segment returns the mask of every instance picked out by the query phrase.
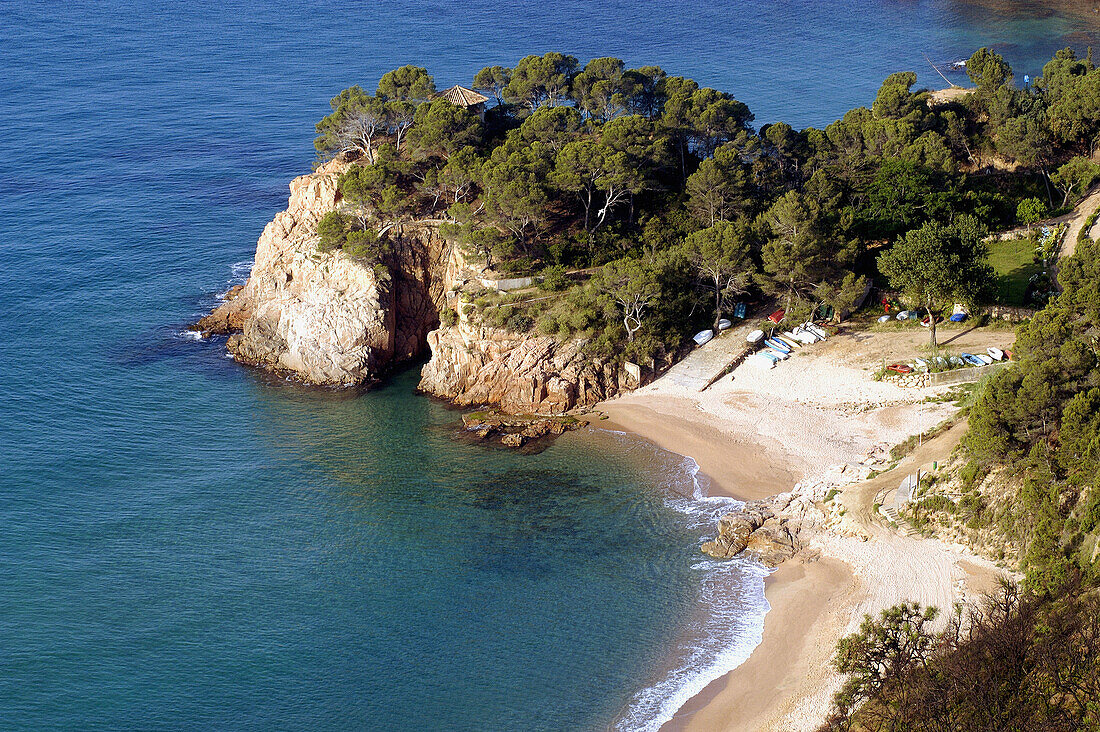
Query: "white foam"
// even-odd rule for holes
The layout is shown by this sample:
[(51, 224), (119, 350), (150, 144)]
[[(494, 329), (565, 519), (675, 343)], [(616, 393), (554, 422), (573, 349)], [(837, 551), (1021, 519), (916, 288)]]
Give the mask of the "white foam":
[[(703, 573), (696, 599), (703, 612), (686, 628), (685, 638), (676, 650), (668, 668), (659, 680), (637, 692), (612, 727), (618, 730), (657, 730), (672, 718), (683, 705), (708, 685), (742, 664), (762, 640), (765, 614), (771, 608), (764, 595), (764, 579), (770, 572), (760, 564), (741, 558), (723, 561), (706, 559), (701, 556), (691, 567)], [(716, 533), (718, 519), (726, 513), (744, 505), (742, 501), (726, 497), (707, 495), (707, 481), (693, 458), (677, 456), (670, 463), (670, 471), (661, 478), (668, 490), (668, 504), (689, 518), (689, 527), (701, 537)], [(637, 439), (624, 436), (624, 442)]]

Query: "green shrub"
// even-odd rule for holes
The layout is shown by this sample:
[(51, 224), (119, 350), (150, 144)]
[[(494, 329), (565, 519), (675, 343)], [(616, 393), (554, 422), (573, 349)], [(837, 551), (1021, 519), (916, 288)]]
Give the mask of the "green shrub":
[(554, 265), (544, 269), (539, 284), (539, 288), (548, 291), (561, 291), (566, 289), (572, 284), (567, 275), (567, 271), (565, 267), (561, 265)]
[(529, 331), (534, 326), (535, 322), (533, 318), (521, 312), (515, 312), (507, 318), (505, 325), (506, 329), (515, 333), (524, 333)]

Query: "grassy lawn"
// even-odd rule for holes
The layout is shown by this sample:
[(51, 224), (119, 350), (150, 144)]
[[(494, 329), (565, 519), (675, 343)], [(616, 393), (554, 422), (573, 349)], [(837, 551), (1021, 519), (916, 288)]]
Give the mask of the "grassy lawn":
[(996, 241), (991, 243), (989, 261), (995, 271), (996, 303), (1008, 305), (1025, 305), (1024, 299), (1029, 278), (1033, 275), (1042, 271), (1041, 265), (1035, 262), (1034, 246), (1028, 239)]

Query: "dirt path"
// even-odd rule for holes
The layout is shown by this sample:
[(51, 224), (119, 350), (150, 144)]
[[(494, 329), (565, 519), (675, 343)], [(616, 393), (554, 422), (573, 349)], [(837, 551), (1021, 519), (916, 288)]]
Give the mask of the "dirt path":
[(895, 532), (887, 528), (882, 518), (874, 509), (874, 501), (876, 496), (885, 490), (896, 489), (901, 482), (918, 468), (934, 461), (945, 462), (966, 433), (967, 421), (963, 419), (945, 432), (925, 442), (902, 459), (891, 469), (873, 478), (846, 489), (839, 496), (841, 504), (847, 508), (864, 528), (876, 535), (884, 531)]
[[(1089, 216), (1100, 207), (1100, 186), (1098, 186), (1077, 203), (1072, 211), (1062, 216), (1039, 222), (1032, 226), (1055, 226), (1061, 224), (1067, 224), (1067, 231), (1061, 247), (1060, 257), (1071, 256), (1074, 252), (1078, 236)], [(1026, 235), (1029, 230), (1025, 227), (1017, 227), (994, 236), (1002, 240), (1019, 236)]]
[(1072, 212), (1058, 221), (1068, 223), (1068, 227), (1059, 256), (1064, 257), (1071, 256), (1074, 252), (1078, 237), (1088, 217), (1100, 207), (1100, 188), (1096, 188), (1080, 202), (1076, 206)]

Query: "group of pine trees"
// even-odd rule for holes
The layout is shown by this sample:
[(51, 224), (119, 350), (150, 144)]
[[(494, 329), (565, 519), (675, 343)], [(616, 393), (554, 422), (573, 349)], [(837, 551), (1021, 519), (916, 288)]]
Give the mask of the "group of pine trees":
[[(977, 92), (952, 104), (930, 105), (927, 91), (914, 91), (915, 73), (888, 76), (870, 107), (854, 109), (824, 129), (795, 130), (781, 122), (754, 129), (752, 112), (733, 96), (650, 66), (629, 70), (619, 58), (596, 58), (582, 67), (574, 56), (557, 53), (525, 57), (513, 68), (491, 66), (475, 74), (473, 86), (491, 100), (483, 116), (437, 97), (434, 80), (426, 69), (408, 65), (383, 75), (373, 95), (356, 85), (332, 99), (332, 113), (317, 124), (319, 155), (356, 160), (339, 181), (345, 206), (321, 222), (321, 246), (380, 262), (403, 223), (416, 218), (446, 219), (440, 231), (486, 265), (506, 273), (534, 274), (600, 267), (599, 273), (561, 295), (559, 307), (543, 306), (512, 322), (564, 337), (585, 336), (594, 351), (645, 358), (676, 349), (693, 327), (717, 322), (733, 302), (753, 293), (801, 314), (823, 304), (842, 311), (864, 292), (868, 277), (900, 288), (932, 309), (953, 298), (984, 299), (989, 278), (979, 234), (1070, 203), (1097, 174), (1090, 157), (1100, 132), (1100, 69), (1068, 50), (1059, 52), (1032, 89), (1017, 89), (1004, 59), (982, 48), (968, 64)], [(896, 240), (908, 248), (875, 263), (884, 246)], [(906, 277), (916, 265), (936, 279)], [(993, 173), (993, 160), (1013, 170)]]

